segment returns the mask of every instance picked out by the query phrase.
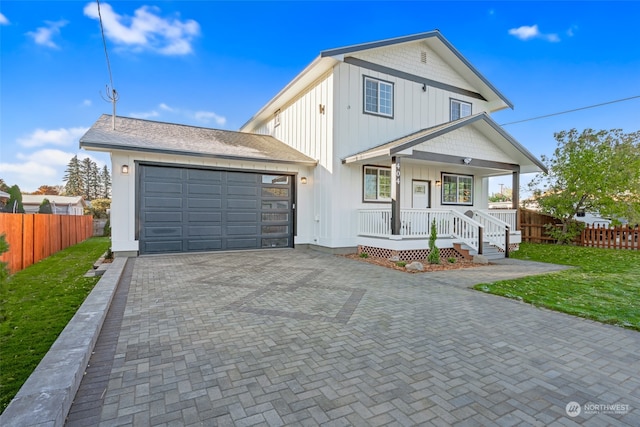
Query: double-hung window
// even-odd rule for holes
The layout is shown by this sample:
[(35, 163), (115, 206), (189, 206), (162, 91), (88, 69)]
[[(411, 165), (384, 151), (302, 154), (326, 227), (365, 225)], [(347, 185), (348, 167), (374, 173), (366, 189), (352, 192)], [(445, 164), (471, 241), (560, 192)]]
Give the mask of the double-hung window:
[(450, 102), (450, 120), (453, 121), (471, 115), (472, 113), (471, 103), (464, 102), (459, 100), (451, 99)]
[(442, 204), (457, 205), (473, 205), (473, 176), (442, 173)]
[(389, 168), (369, 166), (364, 166), (363, 193), (363, 197), (364, 201), (383, 202), (387, 202), (391, 200), (391, 169)]
[(364, 77), (364, 112), (367, 113), (389, 117), (393, 117), (393, 90), (394, 88), (392, 83), (367, 77)]

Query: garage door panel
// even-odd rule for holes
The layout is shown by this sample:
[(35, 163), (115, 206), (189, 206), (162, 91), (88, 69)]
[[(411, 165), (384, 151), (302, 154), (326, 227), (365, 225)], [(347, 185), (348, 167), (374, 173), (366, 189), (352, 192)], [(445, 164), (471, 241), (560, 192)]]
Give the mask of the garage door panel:
[(195, 195), (203, 197), (210, 196), (214, 196), (212, 195), (218, 196), (222, 194), (222, 185), (201, 184), (187, 183), (187, 193), (190, 195)]
[(169, 197), (145, 197), (143, 200), (143, 208), (170, 208), (177, 209), (182, 208), (183, 202), (183, 198)]
[(187, 201), (188, 208), (198, 208), (219, 209), (222, 207), (222, 199), (205, 199), (189, 198)]
[(249, 196), (255, 198), (258, 193), (258, 189), (254, 186), (229, 185), (227, 188), (227, 196)]
[(227, 239), (227, 249), (253, 249), (258, 248), (258, 238), (247, 238), (239, 239)]
[(252, 235), (256, 235), (258, 232), (258, 227), (254, 225), (255, 226), (247, 225), (237, 225), (229, 224), (226, 229), (228, 236), (236, 236), (241, 235), (245, 236)]
[(222, 171), (207, 170), (197, 169), (186, 169), (187, 175), (187, 179), (191, 181), (199, 181), (197, 180), (208, 182), (222, 182), (224, 172)]
[(256, 200), (246, 199), (228, 199), (226, 205), (226, 209), (250, 209), (252, 210), (257, 209), (258, 203)]
[(138, 169), (141, 175), (139, 200), (140, 242), (141, 253), (159, 253), (292, 247), (293, 241), (292, 190), (293, 180), (288, 175), (269, 175), (256, 172), (225, 171), (187, 168), (183, 167), (141, 165)]
[(182, 226), (175, 226), (171, 227), (167, 226), (147, 226), (145, 229), (145, 237), (152, 239), (156, 237), (170, 238), (177, 237), (181, 237), (183, 233)]
[(258, 213), (254, 212), (232, 211), (234, 212), (225, 212), (224, 216), (226, 221), (229, 223), (250, 222), (255, 224), (258, 219)]
[(181, 194), (183, 191), (183, 187), (182, 183), (170, 182), (145, 182), (144, 188), (145, 194), (150, 194), (155, 193), (163, 196), (169, 194)]
[(222, 226), (211, 225), (207, 226), (188, 226), (188, 237), (200, 236), (205, 237), (218, 236), (222, 236)]
[(253, 173), (237, 172), (227, 172), (227, 183), (231, 184), (232, 183), (252, 183), (257, 184), (260, 176), (260, 174)]
[(160, 178), (166, 180), (173, 180), (182, 181), (183, 175), (183, 170), (179, 168), (171, 168), (156, 166), (143, 166), (143, 178)]
[(218, 211), (207, 211), (203, 212), (187, 212), (187, 221), (190, 223), (206, 222), (219, 223), (222, 219), (222, 212)]
[(182, 222), (183, 218), (183, 214), (181, 211), (167, 212), (166, 211), (158, 212), (153, 211), (151, 212), (144, 212), (143, 215), (144, 219), (147, 224), (156, 223), (169, 222), (167, 223), (178, 222)]
[(223, 243), (221, 239), (209, 239), (205, 240), (187, 240), (187, 246), (186, 251), (207, 251), (222, 250), (222, 243)]
[(183, 252), (183, 244), (182, 240), (165, 240), (161, 241), (148, 241), (144, 243), (143, 253), (151, 254), (154, 253)]

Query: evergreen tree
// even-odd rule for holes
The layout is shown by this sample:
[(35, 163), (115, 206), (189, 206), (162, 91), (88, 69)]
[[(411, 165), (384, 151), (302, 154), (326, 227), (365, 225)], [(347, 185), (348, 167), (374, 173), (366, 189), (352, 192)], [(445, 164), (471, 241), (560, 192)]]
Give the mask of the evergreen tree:
[(430, 250), (427, 259), (430, 264), (440, 264), (440, 253), (439, 249), (436, 245), (437, 237), (437, 230), (436, 223), (435, 219), (433, 219), (430, 230), (429, 247)]
[(101, 191), (101, 198), (110, 198), (111, 196), (111, 176), (109, 171), (106, 165), (105, 165), (102, 170), (101, 174), (100, 174), (102, 190)]
[(22, 204), (22, 194), (18, 186), (14, 185), (7, 191), (10, 196), (5, 207), (5, 212), (16, 213), (25, 213), (24, 208)]
[(63, 179), (65, 183), (65, 194), (69, 196), (74, 196), (83, 195), (84, 182), (81, 168), (81, 164), (76, 155), (70, 161), (65, 172)]
[(52, 206), (49, 200), (50, 199), (45, 198), (42, 202), (39, 207), (38, 213), (45, 214), (51, 214), (53, 213)]

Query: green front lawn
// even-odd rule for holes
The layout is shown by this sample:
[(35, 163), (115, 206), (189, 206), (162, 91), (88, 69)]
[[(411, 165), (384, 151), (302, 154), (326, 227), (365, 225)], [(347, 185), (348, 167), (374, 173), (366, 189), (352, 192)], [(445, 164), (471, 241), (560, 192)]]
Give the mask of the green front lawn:
[(87, 278), (83, 277), (93, 264), (109, 247), (109, 238), (92, 238), (86, 241), (63, 250), (17, 273), (4, 282), (0, 284), (0, 412), (3, 411), (35, 368), (100, 278), (95, 277)]
[(513, 258), (574, 266), (575, 268), (564, 271), (512, 280), (507, 280), (489, 284), (480, 284), (473, 287), (478, 290), (519, 300), (538, 306), (640, 331), (640, 251), (606, 249), (548, 244), (522, 243), (519, 251), (511, 253)]

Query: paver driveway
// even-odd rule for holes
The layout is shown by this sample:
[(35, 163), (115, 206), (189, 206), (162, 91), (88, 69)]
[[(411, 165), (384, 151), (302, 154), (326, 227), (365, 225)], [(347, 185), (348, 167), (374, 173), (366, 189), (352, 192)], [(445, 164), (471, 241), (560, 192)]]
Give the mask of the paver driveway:
[[(130, 261), (107, 324), (68, 419), (68, 425), (398, 425), (640, 425), (640, 333), (556, 313), (464, 288), (467, 284), (543, 270), (539, 265), (488, 267), (442, 273), (407, 274), (336, 256), (305, 250), (143, 257)], [(580, 414), (570, 418), (565, 410), (570, 401), (582, 404)], [(120, 325), (117, 313), (118, 300), (125, 306)], [(624, 414), (606, 414), (615, 408)]]

